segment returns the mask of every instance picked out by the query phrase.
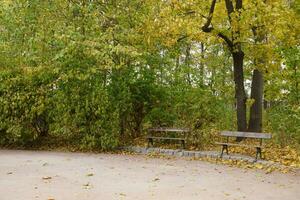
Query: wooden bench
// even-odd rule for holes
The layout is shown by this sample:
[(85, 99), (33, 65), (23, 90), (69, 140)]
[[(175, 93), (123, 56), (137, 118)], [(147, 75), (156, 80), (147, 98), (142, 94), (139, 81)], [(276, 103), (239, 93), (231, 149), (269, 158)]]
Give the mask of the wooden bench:
[[(222, 145), (222, 149), (220, 157), (222, 158), (224, 150), (226, 150), (227, 155), (228, 153), (228, 146), (238, 146), (245, 147), (256, 148), (256, 160), (258, 159), (258, 155), (261, 160), (262, 156), (262, 150), (261, 150), (263, 147), (263, 139), (271, 139), (272, 135), (269, 133), (263, 133), (247, 132), (229, 131), (222, 131), (220, 134), (221, 136), (226, 137), (226, 142), (216, 142), (216, 144), (221, 145)], [(230, 143), (229, 140), (230, 137), (241, 138), (247, 138), (259, 140), (259, 143), (255, 145), (251, 145), (235, 143)]]
[[(161, 128), (152, 128), (148, 129), (148, 134), (146, 137), (146, 138), (148, 141), (148, 148), (150, 145), (150, 143), (153, 147), (153, 141), (154, 139), (159, 140), (169, 140), (180, 141), (183, 149), (185, 148), (186, 138), (186, 134), (190, 132), (190, 130), (189, 129), (179, 128), (165, 128), (159, 127)], [(181, 135), (181, 137), (169, 137), (161, 135), (157, 137), (155, 133), (164, 133), (166, 134), (170, 133), (174, 133), (178, 135), (182, 134)]]

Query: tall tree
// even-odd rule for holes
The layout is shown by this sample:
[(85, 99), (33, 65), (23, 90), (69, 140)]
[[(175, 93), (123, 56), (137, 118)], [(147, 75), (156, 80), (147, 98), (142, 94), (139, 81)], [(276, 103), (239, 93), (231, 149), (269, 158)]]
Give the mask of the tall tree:
[[(156, 8), (152, 16), (153, 21), (147, 21), (146, 30), (150, 30), (150, 33), (145, 33), (155, 41), (160, 40), (160, 44), (163, 44), (169, 47), (180, 42), (189, 36), (189, 40), (199, 44), (205, 40), (210, 43), (225, 43), (232, 57), (235, 88), (235, 93), (237, 113), (237, 128), (240, 132), (249, 130), (256, 131), (262, 131), (262, 117), (263, 77), (264, 71), (272, 72), (274, 63), (279, 64), (276, 48), (284, 43), (289, 43), (296, 39), (295, 32), (296, 28), (292, 28), (291, 31), (293, 36), (287, 39), (283, 34), (287, 34), (288, 27), (293, 27), (293, 22), (285, 20), (295, 18), (293, 11), (288, 8), (286, 1), (282, 0), (268, 1), (230, 0), (219, 1), (215, 0), (207, 1), (201, 1), (189, 0), (184, 2), (176, 1), (153, 1), (157, 5), (151, 5)], [(245, 69), (249, 70), (250, 66), (249, 62), (258, 66), (252, 66), (253, 73), (251, 89), (251, 99), (252, 104), (247, 104), (247, 98), (248, 88), (245, 87), (245, 81), (249, 79), (245, 75)], [(251, 105), (249, 123), (247, 120), (247, 105)], [(201, 24), (202, 33), (195, 29)], [(208, 37), (204, 37), (206, 33), (210, 33)], [(151, 28), (147, 29), (150, 23)]]
[[(251, 97), (254, 101), (250, 109), (250, 119), (247, 127), (247, 111), (246, 106), (247, 96), (245, 91), (244, 68), (245, 50), (254, 39), (254, 46), (253, 50), (258, 47), (257, 45), (272, 43), (267, 40), (268, 35), (277, 38), (276, 34), (282, 34), (282, 26), (270, 32), (270, 27), (274, 28), (274, 25), (268, 23), (277, 18), (278, 21), (282, 21), (279, 16), (271, 15), (267, 12), (272, 12), (274, 8), (278, 9), (282, 12), (284, 12), (288, 9), (284, 6), (284, 1), (273, 2), (263, 1), (254, 1), (252, 2), (240, 0), (233, 1), (229, 0), (224, 1), (227, 14), (227, 19), (229, 26), (230, 32), (226, 34), (225, 30), (216, 30), (212, 24), (212, 20), (215, 13), (215, 9), (217, 2), (216, 0), (212, 0), (206, 22), (202, 27), (202, 30), (207, 33), (213, 33), (223, 40), (226, 44), (232, 56), (234, 70), (235, 92), (237, 111), (237, 127), (239, 131), (249, 131), (262, 132), (262, 114), (263, 92), (263, 69), (267, 69), (267, 59), (266, 54), (261, 51), (254, 57), (254, 69), (252, 78)], [(249, 34), (252, 30), (254, 37), (250, 38)], [(247, 10), (243, 5), (245, 2), (248, 8)], [(262, 49), (272, 51), (267, 48), (258, 48)], [(288, 22), (283, 25), (288, 27)], [(271, 17), (271, 21), (267, 19)], [(243, 43), (247, 43), (244, 46)], [(263, 55), (259, 55), (260, 52)]]
[[(244, 71), (243, 67), (244, 57), (244, 51), (242, 50), (242, 46), (240, 38), (240, 27), (232, 24), (238, 24), (240, 19), (240, 15), (242, 7), (242, 0), (237, 0), (235, 7), (231, 0), (225, 0), (225, 4), (227, 12), (229, 24), (231, 25), (231, 40), (228, 36), (221, 32), (217, 32), (217, 36), (223, 39), (226, 43), (232, 55), (233, 60), (234, 74), (235, 87), (235, 91), (237, 110), (237, 127), (239, 131), (247, 131), (246, 106), (246, 102), (247, 98), (245, 90), (244, 81)], [(213, 0), (210, 8), (206, 23), (202, 26), (202, 30), (207, 33), (211, 32), (215, 30), (211, 24), (214, 13), (216, 2), (216, 0)], [(233, 15), (234, 11), (235, 12), (239, 13), (235, 16)]]

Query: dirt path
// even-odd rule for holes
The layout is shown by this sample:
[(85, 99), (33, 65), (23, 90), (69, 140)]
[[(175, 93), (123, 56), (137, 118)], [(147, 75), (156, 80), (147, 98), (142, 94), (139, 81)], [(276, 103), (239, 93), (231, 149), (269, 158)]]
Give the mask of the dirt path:
[(145, 200), (150, 199), (169, 200), (191, 200), (195, 199), (214, 200), (254, 200), (300, 200), (300, 173), (294, 174), (282, 174), (278, 173), (266, 174), (262, 171), (240, 169), (198, 161), (190, 161), (183, 159), (158, 159), (135, 155), (94, 154), (18, 151), (0, 150), (0, 200), (76, 200), (116, 200), (120, 199)]

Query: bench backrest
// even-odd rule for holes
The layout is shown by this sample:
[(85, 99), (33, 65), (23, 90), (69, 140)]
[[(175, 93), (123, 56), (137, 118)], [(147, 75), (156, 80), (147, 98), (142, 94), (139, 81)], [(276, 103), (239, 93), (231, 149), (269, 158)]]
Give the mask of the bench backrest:
[(221, 134), (222, 136), (233, 137), (239, 137), (248, 138), (265, 139), (271, 139), (272, 137), (273, 136), (269, 133), (263, 133), (247, 132), (230, 131), (222, 131)]
[(165, 128), (162, 127), (158, 128), (151, 128), (147, 130), (150, 132), (178, 132), (183, 133), (190, 132), (190, 130), (185, 128)]

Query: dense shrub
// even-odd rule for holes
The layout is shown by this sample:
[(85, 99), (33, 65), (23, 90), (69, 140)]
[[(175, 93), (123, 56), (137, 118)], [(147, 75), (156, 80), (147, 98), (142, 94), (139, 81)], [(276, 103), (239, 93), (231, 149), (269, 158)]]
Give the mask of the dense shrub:
[(0, 91), (0, 100), (1, 104), (0, 111), (0, 118), (1, 124), (0, 128), (3, 135), (0, 139), (2, 142), (15, 142), (23, 144), (33, 140), (41, 135), (47, 135), (48, 131), (48, 116), (49, 106), (47, 93), (49, 89), (49, 78), (45, 71), (41, 71), (38, 69), (26, 69), (26, 68), (18, 71), (10, 70), (3, 71), (0, 75), (1, 84)]
[(56, 73), (29, 68), (30, 71), (8, 71), (1, 74), (1, 86), (0, 91), (1, 113), (0, 118), (1, 124), (0, 128), (1, 132), (1, 143), (7, 144), (12, 143), (25, 144), (34, 140), (42, 136), (48, 136), (49, 134), (70, 136), (74, 135), (78, 135), (82, 138), (83, 144), (89, 147), (92, 146), (86, 138), (91, 137), (95, 138), (93, 147), (104, 149), (112, 148), (117, 145), (118, 136), (118, 130), (116, 108), (111, 104), (106, 90), (102, 88), (100, 83), (94, 77), (88, 77), (89, 81), (76, 77), (65, 79), (58, 78)]
[(300, 107), (296, 105), (292, 106), (286, 102), (282, 102), (277, 105), (275, 105), (267, 110), (267, 121), (266, 119), (267, 124), (266, 128), (271, 132), (272, 132), (275, 137), (277, 143), (282, 144), (280, 145), (285, 146), (291, 144), (300, 144)]

